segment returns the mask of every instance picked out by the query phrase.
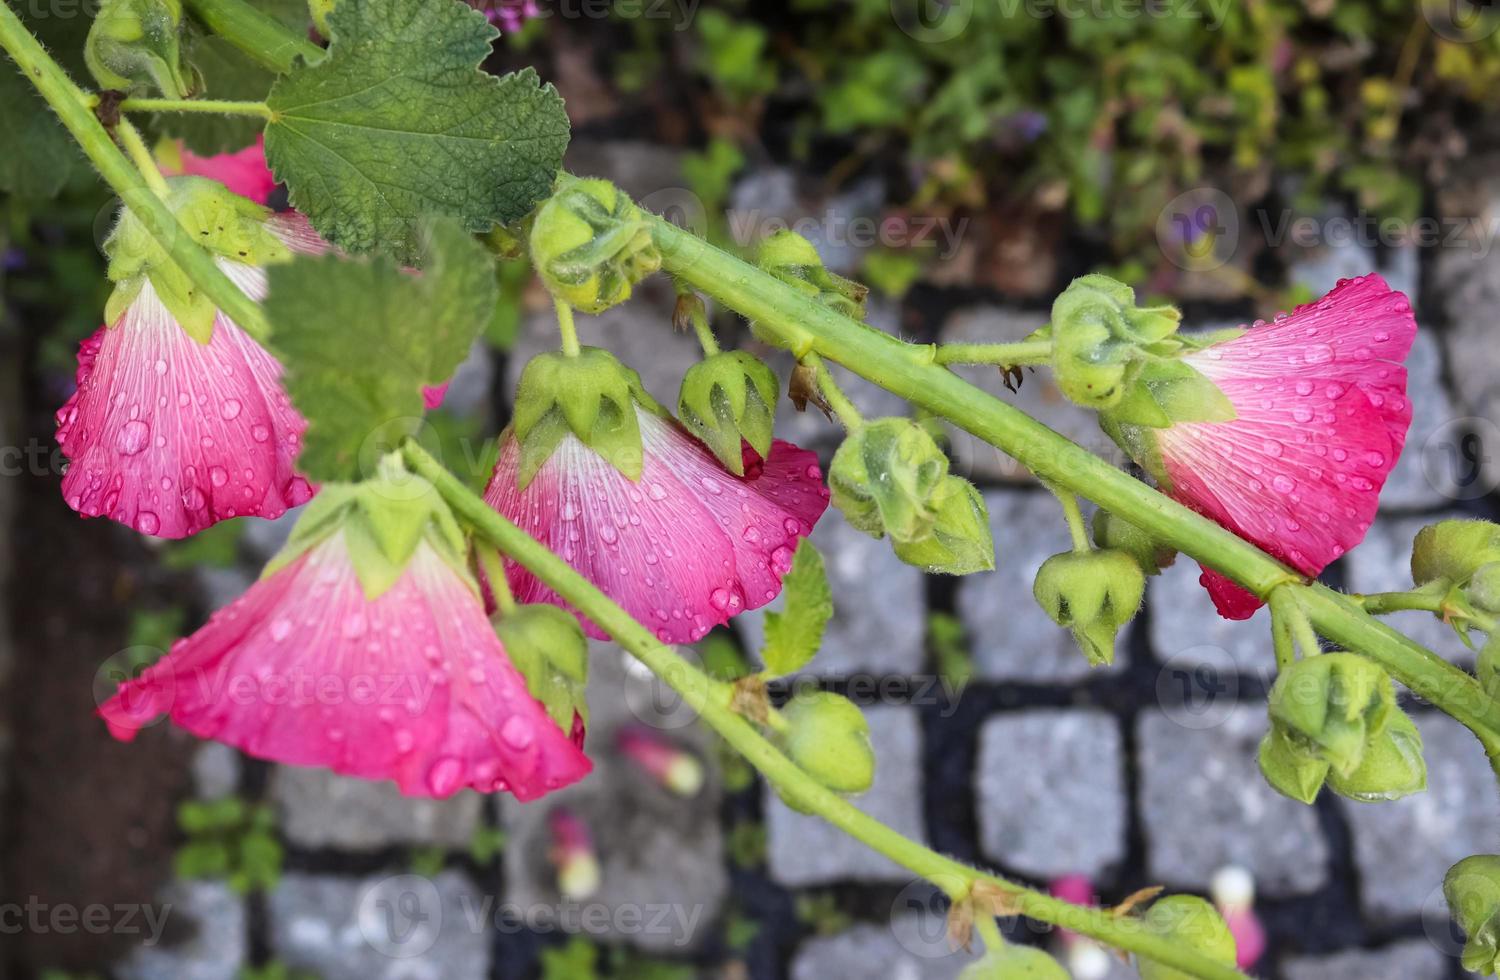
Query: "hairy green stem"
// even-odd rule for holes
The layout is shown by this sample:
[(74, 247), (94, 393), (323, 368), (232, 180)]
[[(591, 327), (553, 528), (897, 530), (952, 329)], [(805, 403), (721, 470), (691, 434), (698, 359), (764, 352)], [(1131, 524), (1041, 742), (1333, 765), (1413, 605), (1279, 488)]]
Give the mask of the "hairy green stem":
[(802, 361), (813, 368), (820, 393), (847, 430), (859, 428), (864, 422), (863, 416), (848, 398), (832, 376), (826, 364), (817, 354), (807, 354)]
[(841, 315), (734, 256), (656, 216), (651, 225), (667, 271), (756, 322), (800, 356), (812, 350), (917, 405), (947, 419), (1025, 464), (1039, 479), (1077, 493), (1147, 532), (1155, 539), (1218, 570), (1264, 600), (1280, 585), (1292, 586), (1314, 626), (1326, 637), (1379, 662), (1397, 679), (1475, 731), (1487, 748), (1500, 747), (1500, 704), (1486, 697), (1476, 679), (1371, 617), (1352, 599), (1313, 583), (1233, 533), (1181, 505), (932, 361), (931, 348), (918, 348)]
[(0, 48), (4, 49), (59, 118), (103, 178), (175, 262), (220, 309), (248, 333), (262, 341), (269, 337), (269, 329), (261, 311), (218, 267), (212, 257), (196, 243), (154, 191), (148, 180), (117, 147), (90, 107), (87, 97), (27, 30), (8, 4), (0, 4)]
[(306, 37), (290, 30), (274, 19), (243, 0), (185, 0), (184, 6), (213, 33), (220, 36), (267, 68), (279, 74), (289, 72), (299, 58), (311, 63), (320, 59), (325, 51)]
[(411, 469), (432, 483), (457, 516), (589, 618), (672, 687), (695, 712), (800, 807), (818, 815), (899, 864), (937, 885), (956, 901), (966, 896), (977, 880), (1000, 887), (1019, 913), (1090, 936), (1103, 943), (1139, 954), (1206, 980), (1245, 980), (1244, 974), (1144, 929), (1138, 920), (1115, 916), (1104, 910), (1077, 906), (964, 865), (907, 838), (869, 816), (814, 780), (729, 706), (729, 686), (714, 681), (656, 637), (562, 559), (490, 507), (413, 440), (403, 444), (403, 454)]
[(1074, 553), (1088, 553), (1092, 548), (1086, 525), (1077, 496), (1068, 490), (1048, 484), (1048, 488), (1057, 498), (1062, 508), (1071, 539)]
[(559, 299), (554, 299), (555, 308), (561, 342), (561, 350), (567, 357), (577, 357), (581, 352), (581, 348), (577, 334), (574, 311), (570, 305)]
[(989, 364), (1004, 367), (1015, 367), (1048, 363), (1051, 359), (1053, 344), (1049, 341), (1024, 341), (1019, 343), (971, 344), (958, 343), (939, 345), (935, 351), (933, 362), (942, 365), (963, 364)]
[(120, 103), (119, 107), (122, 111), (161, 112), (189, 112), (253, 116), (268, 120), (272, 118), (272, 112), (264, 102), (196, 99), (128, 98)]
[(170, 193), (170, 189), (157, 164), (155, 159), (138, 130), (129, 121), (121, 119), (118, 124), (116, 130), (120, 144), (132, 161), (147, 185), (157, 197), (165, 200)]

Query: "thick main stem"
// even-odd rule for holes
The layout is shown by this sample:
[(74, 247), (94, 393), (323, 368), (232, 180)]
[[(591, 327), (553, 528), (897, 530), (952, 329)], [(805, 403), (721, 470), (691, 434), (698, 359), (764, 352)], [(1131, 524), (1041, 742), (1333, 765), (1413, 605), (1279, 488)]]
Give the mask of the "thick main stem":
[(269, 337), (269, 329), (261, 311), (218, 267), (213, 258), (194, 241), (146, 180), (115, 143), (89, 107), (86, 96), (29, 33), (9, 5), (0, 2), (0, 44), (56, 114), (107, 183), (145, 226), (170, 257), (227, 316), (257, 339)]
[(1371, 617), (1350, 598), (1314, 584), (1243, 539), (1172, 500), (1026, 415), (932, 362), (931, 348), (917, 348), (841, 315), (743, 261), (656, 216), (652, 228), (666, 270), (776, 334), (798, 355), (813, 350), (909, 401), (951, 421), (1026, 465), (1040, 479), (1092, 500), (1102, 508), (1148, 531), (1152, 537), (1223, 573), (1264, 600), (1278, 585), (1294, 586), (1310, 619), (1324, 636), (1379, 662), (1398, 680), (1474, 730), (1494, 757), (1500, 756), (1500, 704), (1488, 698), (1473, 677)]
[(185, 0), (184, 6), (200, 21), (214, 33), (221, 36), (269, 69), (279, 74), (289, 72), (299, 58), (311, 63), (321, 58), (325, 51), (304, 36), (291, 31), (271, 17), (242, 0)]
[(481, 536), (524, 567), (604, 630), (673, 688), (696, 713), (802, 808), (816, 814), (960, 900), (981, 879), (1003, 889), (1021, 914), (1090, 936), (1106, 944), (1142, 955), (1205, 980), (1246, 980), (1240, 972), (1144, 930), (1138, 919), (1114, 916), (1103, 910), (1076, 906), (969, 867), (902, 836), (816, 782), (730, 707), (725, 685), (718, 684), (662, 642), (557, 555), (487, 505), (415, 442), (407, 441), (402, 450), (410, 468), (433, 484), (455, 513)]

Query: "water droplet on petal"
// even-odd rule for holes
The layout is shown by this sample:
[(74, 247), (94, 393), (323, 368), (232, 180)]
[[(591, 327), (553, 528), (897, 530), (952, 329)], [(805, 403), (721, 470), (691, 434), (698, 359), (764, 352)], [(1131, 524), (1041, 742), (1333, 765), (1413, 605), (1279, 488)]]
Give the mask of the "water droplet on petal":
[(292, 630), (293, 626), (290, 620), (283, 617), (278, 617), (271, 623), (269, 631), (273, 641), (278, 642), (285, 640)]
[(508, 746), (517, 751), (522, 751), (526, 749), (532, 744), (533, 736), (531, 729), (527, 722), (519, 715), (512, 715), (501, 727), (500, 737)]
[(224, 401), (221, 406), (220, 411), (221, 416), (225, 421), (233, 420), (239, 416), (242, 408), (241, 404), (237, 399), (231, 398)]
[(156, 534), (160, 528), (160, 521), (157, 514), (147, 511), (138, 514), (136, 527), (142, 534), (152, 535)]
[(149, 428), (146, 423), (138, 419), (132, 419), (122, 425), (116, 437), (115, 448), (122, 455), (135, 455), (144, 449), (149, 439)]
[(460, 785), (463, 775), (463, 763), (453, 756), (444, 756), (435, 761), (427, 772), (427, 784), (434, 796), (443, 797), (451, 795)]
[(215, 466), (210, 469), (210, 480), (215, 487), (222, 487), (227, 483), (228, 479), (227, 471), (223, 467)]

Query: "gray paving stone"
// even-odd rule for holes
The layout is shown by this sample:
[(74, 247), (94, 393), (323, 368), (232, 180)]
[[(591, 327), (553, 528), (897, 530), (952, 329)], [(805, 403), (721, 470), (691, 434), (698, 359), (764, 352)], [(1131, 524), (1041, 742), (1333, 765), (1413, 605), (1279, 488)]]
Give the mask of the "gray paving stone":
[(303, 847), (354, 850), (373, 850), (395, 845), (436, 845), (452, 848), (467, 847), (480, 820), (481, 795), (466, 789), (443, 801), (402, 796), (393, 783), (349, 778), (321, 768), (276, 766), (271, 782), (271, 795), (277, 807), (280, 826), (290, 842)]
[[(507, 906), (539, 930), (582, 931), (597, 939), (626, 942), (653, 952), (680, 953), (707, 940), (725, 902), (729, 885), (723, 861), (723, 840), (718, 818), (722, 791), (713, 758), (714, 742), (685, 706), (617, 646), (594, 642), (590, 660), (588, 748), (596, 770), (583, 781), (532, 803), (522, 804), (507, 796), (501, 800), (502, 821), (509, 837), (504, 856)], [(687, 800), (662, 788), (614, 750), (616, 733), (624, 725), (648, 724), (704, 761), (707, 779), (699, 795)], [(564, 807), (585, 821), (602, 869), (597, 893), (583, 900), (565, 899), (558, 889), (555, 870), (547, 856), (552, 841), (547, 819), (556, 807)]]
[(791, 980), (951, 980), (982, 954), (977, 943), (973, 952), (951, 950), (940, 918), (934, 915), (899, 915), (885, 925), (861, 924), (835, 935), (813, 938), (803, 943), (794, 956), (791, 967)]
[(241, 758), (237, 750), (225, 744), (216, 742), (203, 742), (194, 753), (191, 765), (195, 795), (204, 799), (217, 799), (234, 795), (238, 788), (241, 771)]
[(667, 189), (682, 189), (683, 182), (680, 166), (681, 154), (677, 150), (647, 141), (615, 140), (605, 141), (578, 137), (571, 140), (568, 147), (565, 164), (570, 171), (583, 176), (608, 178), (639, 202), (651, 194)]
[(1173, 565), (1148, 581), (1146, 603), (1151, 612), (1149, 629), (1152, 649), (1167, 668), (1191, 670), (1203, 666), (1225, 673), (1233, 671), (1270, 677), (1274, 673), (1275, 661), (1271, 640), (1269, 611), (1262, 607), (1247, 621), (1231, 621), (1219, 616), (1208, 594), (1199, 581), (1202, 570), (1192, 559), (1179, 555)]
[[(1413, 586), (1410, 571), (1410, 558), (1413, 540), (1422, 527), (1442, 519), (1462, 515), (1441, 513), (1424, 517), (1377, 517), (1364, 542), (1350, 552), (1344, 561), (1350, 590), (1363, 593), (1410, 590)], [(1451, 629), (1433, 615), (1420, 611), (1403, 611), (1381, 617), (1386, 623), (1454, 663), (1472, 664), (1474, 656)]]
[(1275, 793), (1261, 777), (1256, 760), (1256, 748), (1267, 727), (1264, 703), (1246, 702), (1225, 713), (1218, 726), (1189, 730), (1159, 710), (1144, 713), (1138, 724), (1138, 755), (1141, 772), (1140, 811), (1146, 834), (1148, 878), (1163, 884), (1205, 892), (1213, 874), (1225, 865), (1238, 864), (1254, 874), (1258, 893), (1271, 897), (1308, 893), (1321, 887), (1327, 878), (1328, 850), (1313, 809)]
[[(875, 882), (909, 882), (912, 874), (819, 818), (793, 812), (767, 787), (765, 794), (769, 873), (774, 880), (792, 888), (846, 881)], [(920, 728), (917, 711), (909, 706), (887, 705), (865, 708), (878, 767), (871, 790), (851, 800), (858, 808), (908, 837), (925, 841)]]
[(1123, 778), (1122, 737), (1114, 718), (1104, 712), (1089, 710), (1033, 710), (998, 716), (987, 721), (980, 731), (976, 783), (980, 842), (986, 855), (1006, 869), (1045, 879), (1080, 873), (1096, 878), (1124, 857), (1127, 803)]
[(194, 573), (197, 586), (203, 601), (210, 611), (216, 611), (230, 604), (242, 596), (256, 580), (257, 573), (241, 566), (217, 567), (199, 566)]
[(1422, 734), (1428, 771), (1428, 791), (1404, 799), (1371, 805), (1341, 800), (1351, 825), (1356, 863), (1360, 871), (1361, 905), (1370, 916), (1382, 920), (1421, 913), (1424, 904), (1439, 891), (1444, 873), (1457, 861), (1472, 854), (1493, 852), (1500, 835), (1500, 807), (1496, 806), (1494, 779), (1478, 741), (1458, 723), (1437, 712), (1421, 712), (1413, 718)]
[(247, 915), (245, 901), (223, 883), (207, 881), (177, 881), (163, 889), (159, 910), (161, 933), (157, 938), (150, 935), (151, 924), (139, 916), (138, 926), (142, 931), (142, 942), (128, 953), (114, 968), (114, 975), (121, 980), (235, 980), (248, 954)]
[[(1500, 182), (1494, 178), (1493, 160), (1474, 161), (1484, 168), (1473, 180), (1465, 180), (1459, 193), (1465, 200), (1457, 204), (1485, 230), (1480, 240), (1437, 249), (1432, 277), (1450, 327), (1445, 339), (1456, 397), (1463, 411), (1471, 415), (1468, 426), (1482, 435), (1483, 454), (1464, 454), (1482, 465), (1481, 478), (1468, 489), (1477, 497), (1500, 486), (1500, 390), (1500, 330), (1492, 313), (1500, 302), (1500, 250), (1494, 249), (1494, 230), (1500, 222)], [(1449, 444), (1462, 446), (1455, 433)], [(1466, 467), (1458, 471), (1468, 476)]]
[[(1094, 453), (1121, 465), (1126, 457), (1098, 426), (1096, 414), (1072, 404), (1059, 392), (1048, 370), (1026, 371), (1018, 392), (1007, 391), (1001, 373), (995, 366), (962, 366), (954, 369), (959, 376), (1035, 418)], [(1007, 343), (1019, 341), (1048, 321), (1044, 313), (1019, 311), (1000, 307), (984, 306), (958, 311), (942, 327), (940, 343)], [(955, 471), (974, 478), (1012, 482), (1035, 482), (1025, 466), (979, 438), (950, 425)]]
[(1046, 558), (1069, 548), (1069, 538), (1058, 501), (1045, 492), (987, 491), (984, 495), (994, 533), (997, 569), (964, 577), (958, 585), (957, 606), (969, 638), (977, 676), (989, 680), (1035, 683), (1064, 683), (1079, 680), (1094, 670), (1117, 670), (1127, 659), (1128, 633), (1118, 645), (1115, 665), (1092, 669), (1067, 630), (1056, 625), (1031, 598), (1033, 579)]
[(1433, 945), (1422, 939), (1396, 943), (1378, 950), (1355, 950), (1326, 956), (1304, 956), (1288, 958), (1283, 965), (1283, 980), (1442, 980), (1450, 976), (1448, 958)]
[(494, 380), (494, 367), (489, 347), (483, 340), (475, 340), (467, 356), (454, 372), (447, 387), (442, 407), (446, 410), (459, 415), (480, 415), (487, 413), (490, 393)]
[(304, 510), (306, 505), (291, 509), (278, 518), (270, 520), (246, 518), (237, 522), (240, 532), (240, 541), (245, 553), (261, 562), (271, 558), (283, 547)]
[(375, 875), (359, 878), (294, 872), (286, 874), (267, 902), (269, 940), (273, 954), (293, 969), (312, 970), (324, 980), (481, 980), (489, 975), (495, 925), (494, 906), (462, 872), (445, 871), (433, 878), (411, 874)]
[(1445, 432), (1450, 422), (1459, 415), (1445, 386), (1443, 378), (1442, 350), (1436, 334), (1425, 328), (1419, 331), (1406, 363), (1408, 371), (1408, 395), (1413, 405), (1413, 419), (1404, 449), (1381, 494), (1380, 503), (1383, 510), (1416, 509), (1445, 506), (1451, 499), (1429, 478), (1428, 473), (1441, 473), (1450, 465)]
[[(804, 673), (815, 676), (850, 677), (856, 675), (918, 674), (925, 668), (924, 636), (926, 616), (925, 582), (921, 571), (896, 557), (888, 540), (877, 540), (851, 527), (836, 509), (830, 508), (810, 536), (824, 559), (834, 604), (834, 615), (825, 634), (820, 651)], [(735, 619), (750, 655), (755, 656), (764, 644), (764, 612), (783, 608), (785, 599), (780, 596), (765, 607), (743, 614)]]

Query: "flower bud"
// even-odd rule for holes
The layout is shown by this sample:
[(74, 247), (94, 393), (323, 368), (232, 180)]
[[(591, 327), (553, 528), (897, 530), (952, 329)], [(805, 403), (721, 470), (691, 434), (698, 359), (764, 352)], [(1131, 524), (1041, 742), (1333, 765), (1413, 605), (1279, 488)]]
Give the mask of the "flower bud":
[(1053, 304), (1049, 331), (1054, 344), (1053, 363), (1057, 384), (1066, 397), (1080, 405), (1098, 410), (1117, 406), (1124, 397), (1128, 372), (1145, 347), (1165, 340), (1177, 330), (1181, 313), (1169, 306), (1146, 308), (1136, 307), (1133, 289), (1104, 275), (1087, 275), (1073, 281)]
[(893, 540), (893, 552), (906, 563), (921, 568), (933, 574), (963, 575), (994, 569), (994, 542), (983, 497), (974, 485), (961, 477), (947, 475), (939, 484), (929, 499), (929, 506), (934, 516), (930, 531), (926, 536), (910, 541)]
[(828, 271), (811, 242), (791, 230), (782, 230), (761, 241), (756, 264), (766, 272), (791, 285), (837, 312), (856, 320), (864, 320), (868, 287)]
[(1329, 773), (1329, 764), (1321, 759), (1310, 756), (1293, 745), (1287, 733), (1273, 725), (1259, 745), (1258, 762), (1263, 776), (1271, 787), (1283, 795), (1308, 805), (1314, 802)]
[(678, 796), (689, 798), (696, 796), (701, 790), (705, 781), (705, 772), (702, 764), (696, 756), (665, 738), (655, 730), (645, 725), (633, 724), (619, 729), (616, 734), (616, 745), (620, 753), (650, 776), (660, 785)]
[(874, 778), (875, 760), (869, 736), (868, 722), (859, 708), (846, 698), (833, 692), (815, 691), (796, 695), (781, 711), (781, 717), (788, 725), (782, 735), (787, 753), (796, 763), (825, 787), (840, 793), (861, 793), (870, 788)]
[[(1146, 912), (1142, 922), (1147, 930), (1187, 947), (1210, 959), (1232, 966), (1236, 964), (1236, 944), (1230, 929), (1218, 912), (1209, 902), (1196, 896), (1174, 895), (1156, 901)], [(1140, 957), (1138, 966), (1142, 980), (1190, 980), (1190, 974), (1158, 963), (1145, 957)]]
[(711, 356), (689, 368), (682, 382), (678, 404), (679, 420), (736, 476), (744, 473), (742, 442), (747, 443), (763, 458), (770, 453), (775, 407), (780, 386), (774, 372), (760, 360), (743, 351), (727, 351)]
[(1035, 599), (1055, 622), (1072, 630), (1077, 641), (1090, 662), (1095, 665), (1113, 662), (1115, 638), (1119, 630), (1134, 617), (1144, 594), (1145, 576), (1134, 558), (1122, 551), (1105, 550), (1088, 552), (1070, 552), (1054, 555), (1045, 561), (1036, 576), (1033, 589)]
[(958, 976), (958, 980), (1071, 980), (1068, 971), (1053, 958), (1039, 948), (1009, 944), (998, 949), (987, 951), (982, 959), (965, 967)]
[(1327, 762), (1334, 773), (1350, 777), (1363, 762), (1366, 749), (1386, 728), (1396, 711), (1394, 689), (1388, 674), (1378, 665), (1358, 654), (1335, 652), (1303, 658), (1279, 674), (1269, 696), (1269, 711), (1273, 726), (1286, 734), (1288, 749)]
[(584, 347), (576, 357), (553, 351), (537, 355), (523, 368), (515, 400), (514, 433), (522, 448), (518, 480), (523, 490), (569, 432), (632, 480), (640, 479), (643, 457), (636, 405), (664, 416), (666, 410), (645, 391), (638, 374), (605, 349)]
[(1176, 557), (1175, 550), (1159, 544), (1138, 527), (1101, 509), (1094, 516), (1092, 526), (1094, 543), (1101, 549), (1122, 551), (1131, 556), (1145, 574), (1153, 576), (1159, 574), (1163, 568), (1170, 567)]
[(1444, 878), (1443, 891), (1452, 916), (1468, 937), (1461, 955), (1461, 964), (1465, 970), (1484, 975), (1500, 973), (1500, 855), (1476, 855), (1461, 860), (1448, 871)]
[(1493, 561), (1479, 567), (1473, 574), (1464, 590), (1464, 595), (1473, 606), (1479, 610), (1494, 615), (1500, 614), (1500, 561)]
[(1455, 586), (1464, 586), (1482, 566), (1500, 560), (1500, 525), (1481, 520), (1445, 520), (1421, 529), (1414, 540), (1411, 562), (1412, 579), (1418, 588), (1439, 581)]
[(602, 875), (600, 865), (589, 828), (582, 818), (571, 809), (560, 806), (548, 813), (547, 824), (551, 840), (548, 856), (556, 871), (558, 889), (562, 896), (573, 901), (583, 901), (593, 897), (599, 890)]
[(129, 93), (153, 84), (164, 98), (185, 99), (191, 94), (193, 86), (186, 80), (192, 73), (183, 58), (179, 38), (182, 12), (180, 0), (103, 0), (88, 33), (84, 50), (86, 64), (101, 87)]
[(1357, 769), (1347, 775), (1331, 772), (1327, 782), (1334, 791), (1347, 798), (1363, 802), (1378, 802), (1396, 799), (1426, 790), (1426, 768), (1422, 753), (1422, 739), (1413, 722), (1404, 712), (1397, 709), (1392, 714), (1384, 730), (1365, 746), (1363, 759)]
[(611, 183), (601, 179), (569, 180), (544, 204), (535, 217), (530, 236), (532, 260), (547, 288), (560, 300), (583, 312), (598, 313), (628, 299), (635, 284), (660, 268), (661, 258), (644, 215), (631, 199)]
[(519, 606), (495, 620), (493, 626), (510, 660), (525, 679), (529, 693), (539, 701), (562, 730), (571, 733), (575, 717), (588, 722), (586, 695), (588, 645), (577, 618), (566, 610), (549, 604), (528, 604)]

